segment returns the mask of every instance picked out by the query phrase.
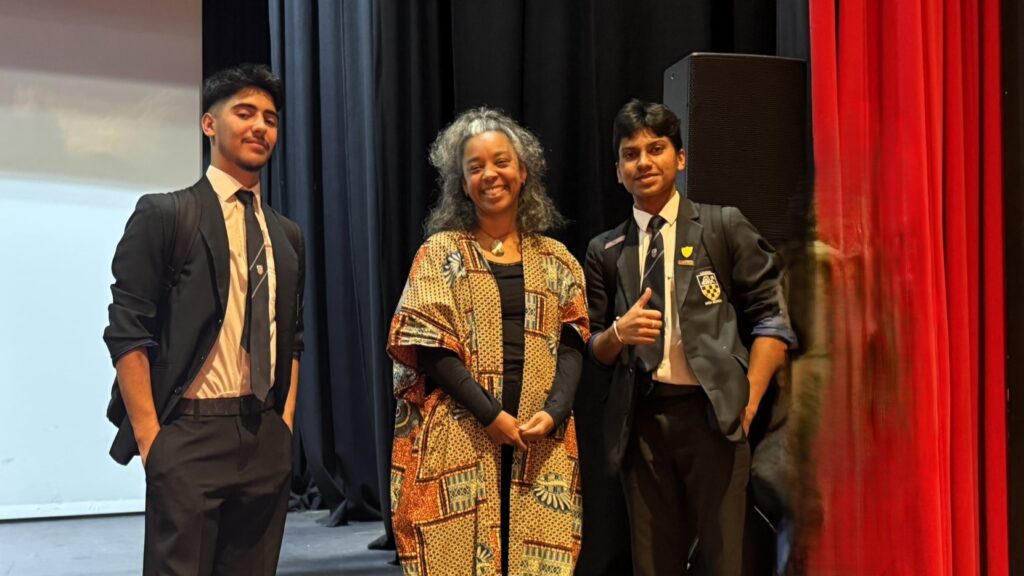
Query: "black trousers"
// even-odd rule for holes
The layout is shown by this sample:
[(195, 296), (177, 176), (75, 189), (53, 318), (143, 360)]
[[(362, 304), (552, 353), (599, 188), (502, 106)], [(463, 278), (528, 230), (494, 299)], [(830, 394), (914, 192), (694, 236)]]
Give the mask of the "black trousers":
[(182, 415), (162, 427), (152, 446), (146, 462), (147, 485), (145, 523), (144, 575), (273, 575), (276, 570), (283, 534), (291, 469), (291, 434), (280, 416), (271, 409), (252, 414), (231, 416)]
[(619, 475), (612, 473), (604, 436), (604, 402), (608, 395), (611, 371), (595, 369), (593, 362), (586, 362), (574, 404), (573, 413), (575, 419), (581, 483), (584, 496), (582, 523), (583, 536), (579, 558), (573, 576), (632, 576), (630, 533), (625, 501)]
[(723, 576), (739, 576), (741, 569), (743, 533), (745, 519), (746, 489), (750, 466), (750, 451), (746, 442), (732, 443), (722, 435), (712, 414), (710, 402), (700, 387), (681, 387), (656, 383), (652, 393), (638, 401), (634, 415), (631, 440), (623, 461), (621, 476), (630, 520), (634, 572), (636, 576), (669, 576), (687, 574), (687, 561), (695, 536), (699, 538), (696, 552), (699, 559), (689, 573)]

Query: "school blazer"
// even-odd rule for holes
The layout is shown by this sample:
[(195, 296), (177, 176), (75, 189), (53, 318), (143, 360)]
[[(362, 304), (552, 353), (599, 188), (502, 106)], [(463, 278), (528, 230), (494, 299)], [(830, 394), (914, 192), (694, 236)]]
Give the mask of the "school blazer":
[[(109, 324), (102, 335), (114, 362), (129, 350), (143, 346), (148, 352), (154, 401), (160, 422), (164, 423), (206, 359), (215, 342), (224, 318), (229, 288), (229, 259), (227, 234), (219, 199), (205, 176), (190, 188), (169, 193), (143, 195), (129, 219), (113, 259), (112, 302), (109, 306)], [(262, 207), (274, 252), (276, 275), (276, 364), (274, 384), (275, 408), (279, 413), (283, 408), (291, 380), (291, 359), (303, 350), (304, 243), (298, 226), (264, 203)], [(195, 231), (176, 230), (194, 236), (178, 277), (172, 284), (167, 281), (176, 224), (174, 195), (195, 194), (199, 212)], [(118, 463), (127, 464), (138, 451), (131, 425), (115, 385), (108, 417), (121, 423), (109, 453)]]
[[(723, 238), (709, 236), (701, 214), (710, 214), (710, 206), (681, 198), (676, 229), (675, 254), (666, 256), (666, 264), (674, 265), (675, 301), (665, 305), (674, 305), (683, 335), (685, 357), (710, 401), (714, 412), (708, 416), (728, 440), (743, 442), (742, 417), (749, 396), (749, 385), (746, 377), (749, 355), (740, 338), (738, 312), (752, 326), (764, 319), (780, 314), (782, 304), (777, 259), (774, 250), (736, 208), (722, 207)], [(584, 265), (592, 334), (610, 327), (615, 318), (626, 313), (640, 296), (639, 247), (639, 229), (631, 217), (619, 225), (598, 235), (589, 242)], [(613, 366), (604, 405), (603, 430), (608, 460), (613, 471), (618, 471), (629, 439), (636, 397), (650, 392), (636, 385), (638, 368), (633, 346), (625, 346)], [(705, 243), (724, 240), (731, 256), (732, 270), (715, 270)], [(724, 274), (731, 274), (732, 301), (718, 278)], [(693, 247), (689, 256), (682, 254), (683, 247)]]

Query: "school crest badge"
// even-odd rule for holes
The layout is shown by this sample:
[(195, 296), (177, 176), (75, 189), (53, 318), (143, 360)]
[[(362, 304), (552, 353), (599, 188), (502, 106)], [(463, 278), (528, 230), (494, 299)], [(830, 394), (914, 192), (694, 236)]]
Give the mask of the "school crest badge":
[(697, 273), (697, 279), (702, 293), (707, 299), (705, 305), (717, 304), (722, 302), (721, 295), (721, 288), (713, 271), (709, 270), (705, 270)]

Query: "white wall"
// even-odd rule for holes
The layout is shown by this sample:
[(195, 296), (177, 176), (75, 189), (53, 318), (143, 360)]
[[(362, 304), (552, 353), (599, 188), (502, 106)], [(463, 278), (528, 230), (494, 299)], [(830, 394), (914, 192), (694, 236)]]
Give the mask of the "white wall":
[(0, 519), (141, 511), (146, 485), (138, 458), (125, 469), (106, 455), (116, 429), (103, 417), (114, 372), (101, 338), (110, 299), (110, 260), (127, 218), (140, 193), (176, 189), (193, 182), (200, 174), (199, 92), (202, 65), (200, 0), (0, 0), (0, 392)]

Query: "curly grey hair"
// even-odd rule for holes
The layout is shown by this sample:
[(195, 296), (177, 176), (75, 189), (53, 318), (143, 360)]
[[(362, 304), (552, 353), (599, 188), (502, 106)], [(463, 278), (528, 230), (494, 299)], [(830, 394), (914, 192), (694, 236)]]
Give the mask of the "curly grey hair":
[(542, 180), (547, 168), (543, 148), (535, 135), (504, 114), (494, 109), (481, 107), (464, 111), (453, 122), (440, 132), (430, 149), (430, 162), (438, 171), (438, 183), (441, 189), (439, 199), (427, 217), (425, 228), (427, 236), (438, 232), (457, 230), (469, 231), (476, 227), (478, 221), (475, 206), (463, 189), (463, 164), (465, 143), (472, 137), (482, 133), (496, 131), (504, 133), (514, 148), (519, 160), (527, 171), (527, 178), (519, 194), (517, 205), (517, 229), (523, 235), (539, 234), (565, 225), (565, 220), (548, 195)]

